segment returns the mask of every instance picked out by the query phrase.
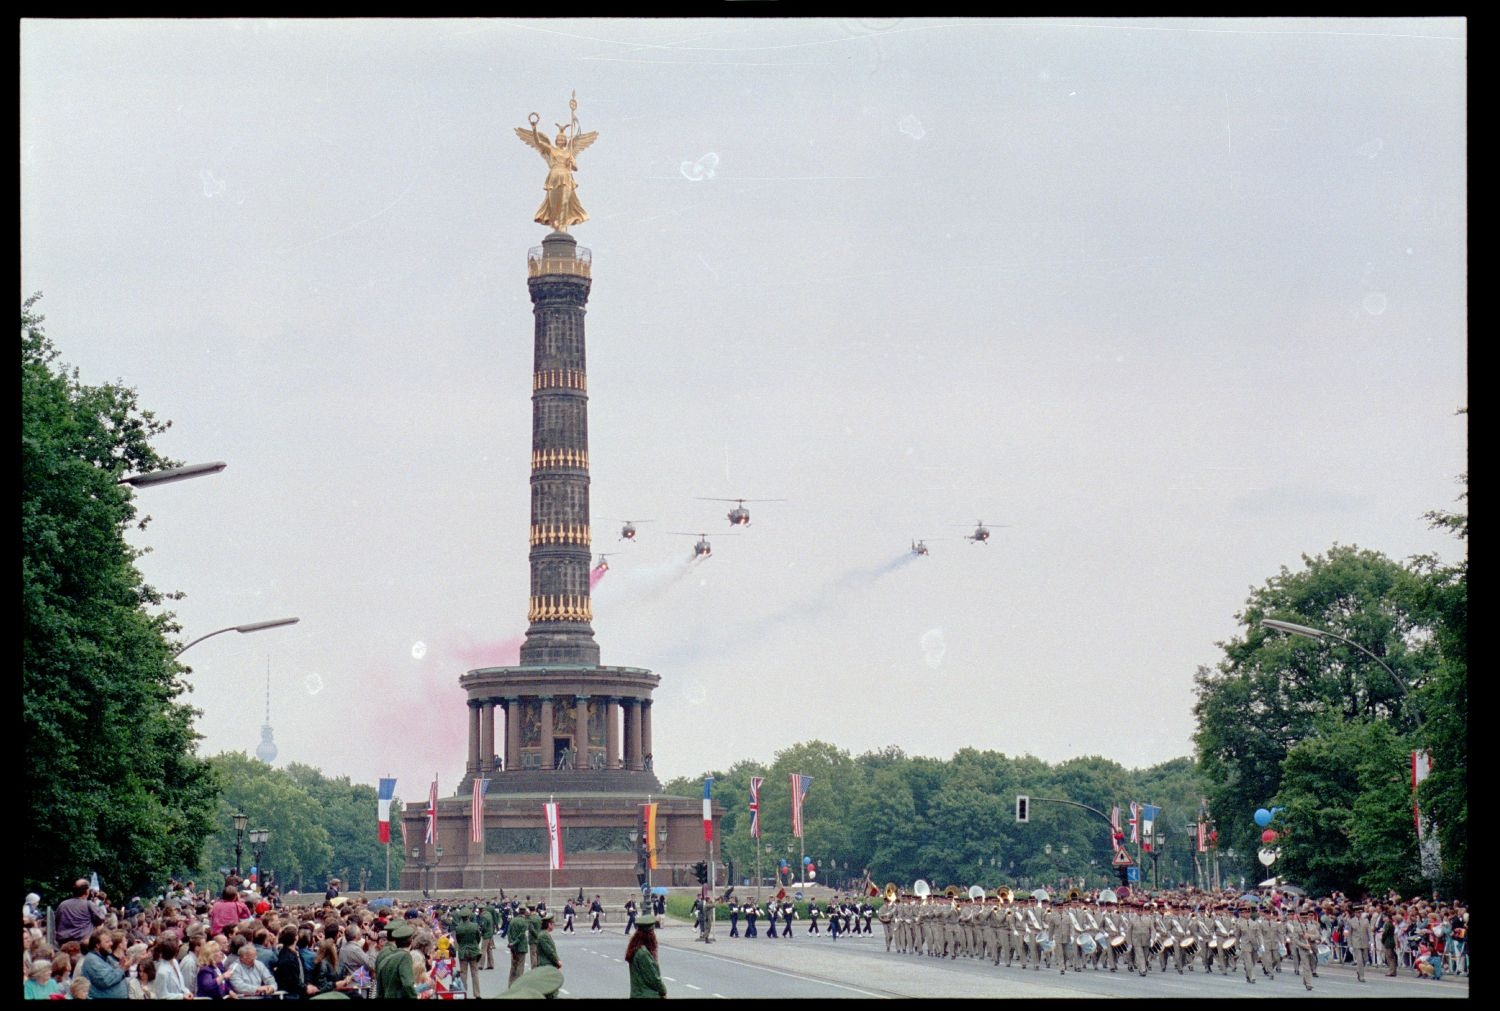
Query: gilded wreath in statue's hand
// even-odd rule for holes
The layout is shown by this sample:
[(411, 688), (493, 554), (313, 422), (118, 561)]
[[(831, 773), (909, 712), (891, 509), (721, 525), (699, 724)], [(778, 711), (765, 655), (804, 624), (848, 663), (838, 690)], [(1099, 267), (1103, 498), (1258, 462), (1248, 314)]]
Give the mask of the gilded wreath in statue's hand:
[(597, 139), (597, 131), (580, 134), (577, 127), (576, 94), (569, 104), (573, 114), (569, 125), (560, 124), (555, 140), (550, 140), (536, 129), (540, 119), (535, 111), (527, 117), (531, 128), (515, 128), (516, 136), (540, 153), (550, 168), (544, 187), (546, 195), (534, 218), (537, 223), (547, 225), (560, 232), (566, 232), (570, 226), (589, 220), (578, 199), (573, 174), (578, 170), (576, 155), (586, 149)]

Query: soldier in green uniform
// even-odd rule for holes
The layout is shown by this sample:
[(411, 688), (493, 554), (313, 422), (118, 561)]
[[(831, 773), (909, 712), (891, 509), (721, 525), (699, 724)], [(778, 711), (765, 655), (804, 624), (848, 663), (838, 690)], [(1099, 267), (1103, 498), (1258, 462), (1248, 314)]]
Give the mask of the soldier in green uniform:
[(540, 908), (532, 908), (526, 918), (528, 924), (530, 945), (529, 954), (529, 967), (535, 969), (539, 963), (539, 951), (535, 941), (543, 931), (543, 923), (542, 918), (544, 910)]
[(513, 916), (508, 927), (506, 941), (511, 954), (511, 961), (508, 985), (513, 984), (526, 968), (526, 961), (530, 944), (530, 926), (528, 917), (524, 915), (528, 910), (524, 909), (517, 915)]
[(486, 903), (481, 902), (479, 906), (478, 918), (481, 940), (481, 968), (486, 969), (494, 969), (494, 937), (496, 925), (496, 920), (493, 912)]
[(414, 933), (413, 927), (404, 920), (391, 924), (387, 935), (392, 943), (381, 950), (376, 961), (375, 971), (376, 997), (384, 999), (408, 999), (416, 997), (413, 963), (408, 950)]
[[(561, 965), (556, 946), (552, 933), (554, 917), (552, 912), (548, 911), (541, 914), (542, 928), (532, 940), (533, 950), (536, 956), (538, 966), (551, 966), (561, 970)], [(555, 997), (555, 992), (545, 995), (549, 998)]]
[(459, 979), (467, 990), (471, 999), (481, 998), (479, 976), (483, 948), (480, 924), (475, 920), (473, 910), (461, 907), (457, 912), (453, 929), (459, 963)]
[(629, 998), (661, 999), (667, 996), (656, 955), (657, 943), (655, 933), (656, 917), (648, 913), (637, 918), (635, 931), (627, 947), (625, 959), (629, 969), (630, 989)]

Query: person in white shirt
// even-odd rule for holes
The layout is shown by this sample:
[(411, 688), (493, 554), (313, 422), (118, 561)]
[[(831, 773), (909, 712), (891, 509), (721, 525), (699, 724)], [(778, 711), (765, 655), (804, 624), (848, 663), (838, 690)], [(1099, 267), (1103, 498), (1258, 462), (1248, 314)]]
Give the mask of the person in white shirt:
[(245, 944), (238, 950), (239, 959), (226, 976), (234, 993), (242, 996), (269, 995), (276, 991), (275, 979), (269, 970), (256, 957), (256, 951), (253, 944)]

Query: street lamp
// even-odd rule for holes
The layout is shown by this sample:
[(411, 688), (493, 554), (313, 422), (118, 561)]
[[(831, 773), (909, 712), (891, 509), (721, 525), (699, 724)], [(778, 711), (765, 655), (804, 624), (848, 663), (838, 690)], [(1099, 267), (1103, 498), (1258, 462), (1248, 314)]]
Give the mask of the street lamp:
[(269, 834), (268, 830), (261, 829), (249, 830), (248, 837), (252, 847), (252, 853), (263, 895), (267, 890), (267, 876), (262, 863), (262, 858), (265, 844), (268, 840)]
[(232, 816), (234, 826), (236, 833), (236, 843), (235, 850), (236, 856), (234, 872), (237, 879), (241, 876), (242, 856), (242, 845), (244, 834), (248, 820), (248, 815), (237, 813)]
[(225, 469), (227, 464), (223, 462), (212, 462), (184, 466), (119, 478), (116, 484), (127, 484), (137, 487), (173, 482), (218, 473)]
[(174, 659), (181, 656), (187, 649), (208, 638), (227, 632), (249, 633), (267, 629), (295, 624), (301, 620), (297, 617), (286, 618), (227, 627), (215, 631), (199, 637), (181, 648), (174, 655)]
[(413, 846), (411, 855), (413, 862), (419, 867), (419, 887), (421, 888), (424, 898), (430, 896), (427, 886), (427, 872), (429, 865), (422, 860), (422, 849), (418, 846)]
[[(1372, 652), (1352, 640), (1331, 631), (1275, 619), (1265, 618), (1259, 623), (1264, 627), (1284, 633), (1319, 641), (1330, 638), (1338, 640), (1356, 649), (1372, 659), (1386, 671), (1395, 683), (1404, 699), (1409, 699), (1409, 691), (1404, 679), (1397, 675), (1392, 668)], [(1423, 725), (1422, 715), (1417, 707), (1412, 708), (1419, 727)]]
[(436, 869), (441, 862), (444, 852), (443, 846), (440, 843), (435, 846), (435, 861), (431, 866), (434, 870), (432, 876), (431, 887), (436, 889), (438, 885), (436, 877)]

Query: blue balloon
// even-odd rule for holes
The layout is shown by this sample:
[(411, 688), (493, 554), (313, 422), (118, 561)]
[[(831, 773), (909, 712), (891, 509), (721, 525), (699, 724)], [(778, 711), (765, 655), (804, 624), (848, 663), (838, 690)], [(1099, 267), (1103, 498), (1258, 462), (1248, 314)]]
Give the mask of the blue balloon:
[(811, 857), (804, 856), (802, 861), (804, 865), (810, 864), (812, 861)]
[(1271, 812), (1265, 808), (1261, 808), (1256, 811), (1254, 815), (1254, 820), (1257, 826), (1263, 828), (1267, 827), (1271, 821), (1273, 816)]

